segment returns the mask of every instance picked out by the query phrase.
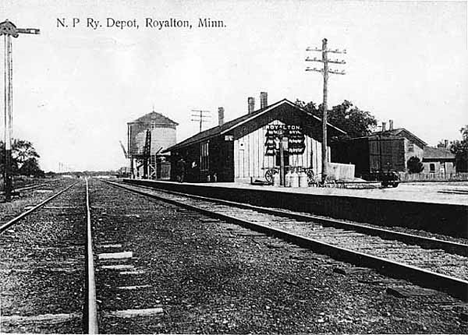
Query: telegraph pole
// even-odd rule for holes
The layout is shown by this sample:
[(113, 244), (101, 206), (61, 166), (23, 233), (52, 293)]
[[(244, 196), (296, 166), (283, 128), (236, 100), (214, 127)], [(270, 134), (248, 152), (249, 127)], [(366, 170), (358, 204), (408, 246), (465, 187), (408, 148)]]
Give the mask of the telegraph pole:
[(12, 125), (13, 111), (13, 70), (12, 47), (12, 37), (17, 38), (21, 34), (39, 34), (41, 30), (33, 28), (18, 28), (10, 21), (7, 20), (0, 23), (0, 36), (4, 35), (4, 102), (5, 150), (4, 184), (5, 194), (5, 201), (7, 202), (11, 201), (12, 184), (11, 167), (11, 144), (13, 129)]
[(323, 63), (323, 69), (311, 68), (307, 67), (305, 71), (313, 71), (322, 73), (323, 77), (323, 102), (322, 131), (322, 183), (325, 183), (327, 175), (327, 136), (328, 98), (328, 78), (330, 73), (335, 74), (343, 75), (346, 73), (344, 71), (340, 71), (329, 69), (329, 63), (338, 64), (346, 64), (345, 60), (332, 60), (328, 59), (328, 53), (335, 53), (346, 54), (346, 50), (341, 51), (337, 49), (333, 50), (327, 48), (327, 40), (325, 37), (322, 41), (322, 49), (314, 48), (307, 48), (306, 51), (316, 51), (322, 53), (322, 59), (306, 57), (306, 61), (310, 61), (319, 62)]
[(194, 121), (199, 122), (199, 132), (202, 132), (203, 123), (205, 123), (209, 121), (206, 119), (210, 118), (210, 114), (209, 116), (210, 111), (204, 110), (192, 110), (192, 117), (191, 121)]

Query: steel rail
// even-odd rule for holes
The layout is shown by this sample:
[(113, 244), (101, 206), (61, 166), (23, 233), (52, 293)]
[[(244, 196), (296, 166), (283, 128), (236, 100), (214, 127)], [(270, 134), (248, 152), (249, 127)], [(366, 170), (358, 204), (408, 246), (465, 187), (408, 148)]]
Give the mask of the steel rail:
[(468, 256), (468, 245), (456, 242), (444, 240), (395, 231), (377, 227), (368, 226), (353, 222), (348, 222), (336, 219), (327, 218), (311, 214), (304, 214), (294, 213), (278, 209), (267, 208), (263, 207), (229, 201), (225, 200), (199, 196), (194, 195), (194, 197), (214, 201), (225, 204), (238, 206), (242, 208), (256, 210), (264, 213), (278, 215), (287, 217), (302, 221), (308, 221), (312, 220), (325, 226), (335, 227), (344, 229), (348, 229), (370, 235), (378, 236), (385, 239), (397, 239), (400, 241), (412, 244), (418, 245), (424, 248), (439, 249), (458, 254), (464, 256)]
[[(49, 185), (49, 183), (41, 183), (43, 184), (30, 185), (18, 188), (13, 189), (12, 192), (18, 192), (32, 189), (37, 188), (44, 186)], [(3, 195), (4, 193), (4, 191), (1, 191), (0, 194)]]
[(258, 223), (254, 223), (240, 219), (224, 214), (212, 212), (212, 211), (171, 199), (166, 198), (122, 185), (105, 181), (111, 185), (116, 186), (141, 195), (159, 200), (199, 212), (211, 217), (238, 224), (247, 228), (270, 235), (277, 237), (303, 247), (311, 249), (319, 253), (328, 255), (338, 260), (348, 262), (360, 266), (372, 268), (385, 275), (392, 277), (405, 279), (418, 285), (445, 292), (461, 300), (468, 301), (468, 281), (433, 272), (405, 264), (339, 247), (322, 242), (285, 231), (281, 229), (269, 227)]
[(46, 204), (65, 192), (77, 184), (78, 182), (75, 183), (67, 187), (54, 195), (38, 204), (14, 218), (9, 221), (1, 226), (0, 227), (0, 234), (2, 233), (11, 226), (33, 212), (42, 207)]
[(87, 259), (86, 268), (86, 273), (87, 281), (86, 285), (87, 293), (87, 298), (85, 306), (85, 313), (84, 317), (85, 329), (85, 333), (90, 334), (99, 334), (98, 327), (96, 292), (94, 265), (94, 259), (92, 241), (91, 216), (89, 193), (88, 178), (86, 178), (86, 200), (87, 222), (87, 232), (86, 255)]
[[(175, 191), (157, 189), (157, 191), (177, 195), (181, 195), (197, 199), (216, 202), (222, 204), (231, 205), (236, 207), (258, 211), (263, 213), (272, 214), (295, 219), (301, 221), (309, 221), (311, 220), (324, 226), (334, 227), (351, 230), (370, 235), (378, 236), (385, 239), (397, 239), (403, 242), (418, 245), (424, 248), (435, 249), (441, 249), (450, 253), (454, 253), (464, 256), (468, 256), (468, 244), (461, 243), (433, 238), (390, 230), (383, 228), (369, 226), (353, 222), (348, 222), (336, 219), (328, 218), (311, 214), (299, 213), (295, 213), (285, 210), (262, 207), (238, 202), (208, 197), (183, 193)], [(151, 187), (138, 185), (133, 187), (141, 187), (151, 189)]]
[(14, 189), (13, 191), (18, 191), (16, 192), (28, 190), (41, 187), (50, 185), (50, 183), (41, 183), (43, 184), (32, 185), (26, 186), (19, 188)]

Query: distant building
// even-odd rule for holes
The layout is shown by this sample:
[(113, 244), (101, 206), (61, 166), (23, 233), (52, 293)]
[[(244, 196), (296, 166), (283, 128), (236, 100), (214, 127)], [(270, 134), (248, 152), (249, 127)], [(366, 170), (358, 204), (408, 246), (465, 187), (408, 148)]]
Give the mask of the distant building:
[(386, 124), (382, 123), (382, 131), (375, 132), (368, 136), (331, 143), (332, 153), (332, 162), (343, 163), (350, 163), (355, 165), (356, 176), (361, 176), (373, 172), (389, 170), (403, 172), (407, 171), (407, 163), (410, 157), (417, 156), (421, 161), (423, 160), (424, 148), (427, 144), (411, 132), (404, 128), (393, 129), (393, 122), (390, 120), (390, 129), (386, 130)]
[[(230, 182), (239, 181), (243, 182), (255, 179), (263, 179), (265, 174), (266, 170), (280, 166), (280, 138), (282, 138), (282, 146), (284, 166), (310, 168), (317, 174), (321, 173), (322, 159), (321, 153), (322, 123), (320, 119), (286, 99), (280, 101), (268, 106), (266, 92), (260, 95), (261, 108), (255, 111), (254, 98), (248, 98), (247, 114), (228, 122), (224, 122), (224, 108), (219, 108), (219, 125), (199, 133), (167, 149), (175, 159), (172, 160), (174, 165), (171, 170), (175, 171), (175, 163), (180, 156), (186, 161), (186, 180), (195, 182), (218, 181)], [(331, 137), (344, 134), (343, 131), (329, 124), (327, 136)], [(175, 174), (171, 177), (175, 181)]]
[(456, 173), (455, 164), (455, 154), (451, 153), (448, 148), (440, 147), (436, 148), (427, 146), (424, 149), (423, 159), (422, 160), (424, 167), (423, 173), (446, 174)]
[(165, 179), (169, 179), (170, 175), (170, 164), (167, 160), (167, 154), (161, 153), (166, 149), (176, 143), (176, 128), (178, 124), (165, 116), (159, 113), (153, 111), (131, 122), (127, 123), (128, 127), (128, 157), (130, 160), (130, 170), (133, 178)]

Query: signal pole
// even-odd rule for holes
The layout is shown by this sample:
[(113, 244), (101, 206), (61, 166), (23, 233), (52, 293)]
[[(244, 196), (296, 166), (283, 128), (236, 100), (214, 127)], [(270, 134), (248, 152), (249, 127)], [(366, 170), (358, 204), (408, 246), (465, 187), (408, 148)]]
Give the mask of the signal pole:
[(39, 34), (41, 30), (33, 28), (18, 28), (10, 21), (7, 20), (0, 23), (0, 36), (4, 35), (4, 86), (5, 90), (4, 95), (5, 145), (5, 157), (4, 178), (5, 200), (7, 202), (11, 201), (12, 184), (11, 167), (11, 144), (13, 129), (12, 125), (13, 101), (13, 70), (12, 47), (12, 41), (11, 37), (17, 38), (21, 34)]
[(332, 60), (328, 59), (328, 53), (333, 53), (346, 54), (346, 50), (341, 51), (337, 49), (333, 50), (327, 48), (327, 40), (325, 37), (322, 41), (322, 49), (314, 48), (307, 48), (306, 51), (316, 51), (322, 53), (322, 59), (306, 57), (306, 61), (320, 62), (323, 63), (323, 69), (320, 69), (307, 67), (305, 71), (313, 71), (322, 73), (323, 77), (323, 102), (322, 131), (322, 183), (325, 183), (327, 175), (327, 126), (328, 108), (327, 104), (328, 96), (328, 78), (330, 73), (335, 74), (344, 75), (346, 71), (340, 71), (329, 69), (329, 63), (338, 64), (346, 64), (345, 60)]
[(210, 114), (209, 116), (210, 111), (204, 110), (192, 110), (192, 117), (191, 121), (194, 121), (199, 122), (199, 132), (202, 132), (202, 127), (204, 122), (208, 122), (208, 120), (206, 119), (210, 118)]

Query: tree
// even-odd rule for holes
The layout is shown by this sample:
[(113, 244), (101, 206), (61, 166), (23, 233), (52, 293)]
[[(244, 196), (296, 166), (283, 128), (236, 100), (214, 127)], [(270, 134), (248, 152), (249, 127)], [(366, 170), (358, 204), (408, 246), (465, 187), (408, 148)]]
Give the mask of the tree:
[(26, 160), (18, 170), (19, 174), (28, 176), (39, 177), (41, 178), (45, 177), (45, 173), (40, 168), (37, 159), (33, 157)]
[[(361, 110), (351, 102), (345, 99), (341, 104), (332, 107), (332, 110), (327, 113), (327, 121), (331, 124), (345, 131), (348, 135), (344, 135), (340, 138), (351, 138), (365, 136), (371, 134), (377, 125), (377, 121), (374, 116), (370, 114), (370, 112)], [(321, 119), (323, 114), (323, 107), (320, 103), (319, 107), (313, 102), (306, 103), (296, 99), (296, 105), (310, 112)]]
[[(449, 146), (448, 140), (439, 140), (439, 141), (436, 147), (439, 148), (448, 148)], [(451, 146), (451, 143), (450, 144)]]
[[(29, 175), (40, 176), (44, 173), (40, 168), (37, 160), (40, 156), (39, 155), (33, 146), (31, 142), (24, 140), (17, 139), (13, 139), (12, 143), (11, 152), (12, 159), (11, 162), (11, 171), (13, 175), (22, 174)], [(4, 142), (0, 141), (0, 171), (3, 175), (4, 169), (5, 147)], [(23, 166), (27, 163), (27, 164), (24, 168)]]
[(296, 98), (295, 104), (301, 108), (302, 108), (312, 113), (317, 116), (318, 112), (318, 108), (316, 104), (312, 101), (305, 103), (304, 101), (297, 99)]
[(455, 154), (455, 163), (457, 172), (468, 172), (468, 125), (466, 125), (459, 130), (462, 136), (462, 140), (457, 140), (453, 141), (450, 147), (450, 151)]
[(409, 173), (419, 173), (423, 171), (424, 170), (424, 166), (419, 157), (415, 156), (413, 156), (409, 158), (407, 162), (407, 166)]

